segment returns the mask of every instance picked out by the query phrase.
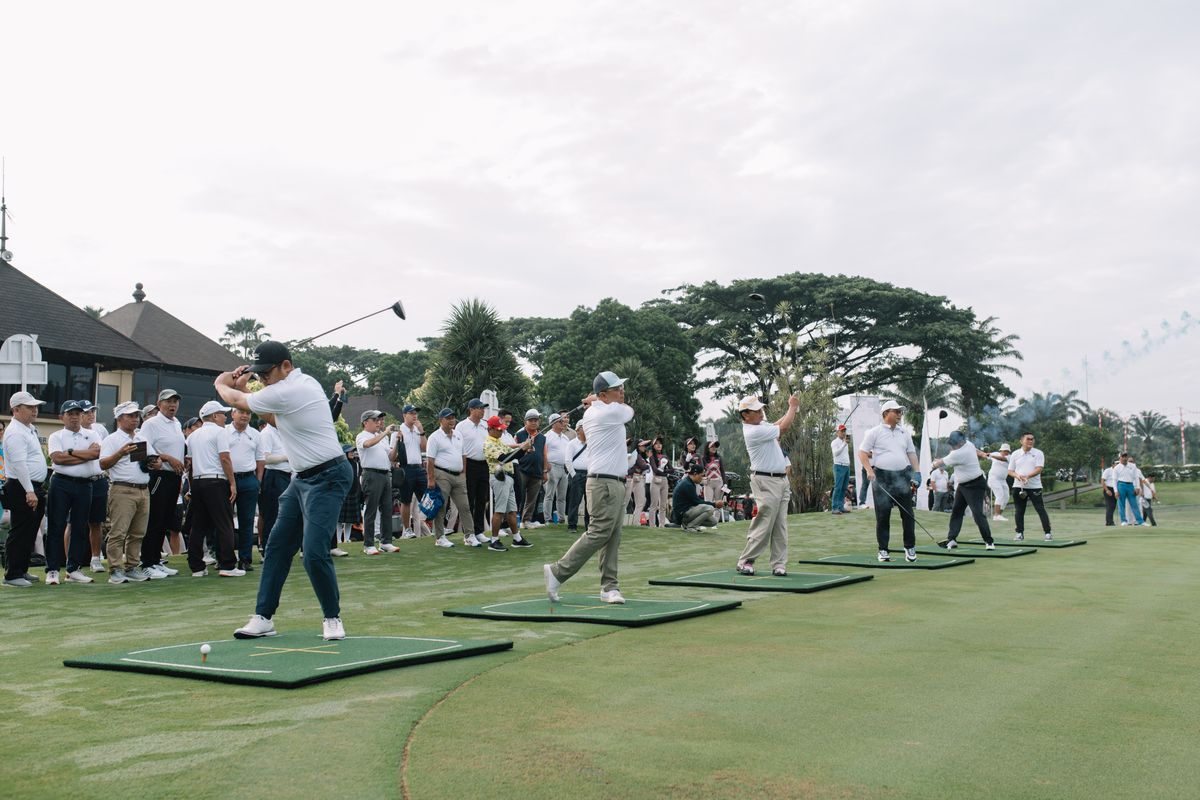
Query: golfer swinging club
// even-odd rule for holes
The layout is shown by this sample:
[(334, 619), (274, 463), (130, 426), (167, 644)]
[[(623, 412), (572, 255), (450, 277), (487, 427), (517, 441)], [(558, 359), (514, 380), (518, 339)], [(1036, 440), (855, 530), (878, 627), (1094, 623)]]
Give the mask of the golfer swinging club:
[(980, 450), (960, 431), (950, 432), (948, 442), (952, 451), (943, 458), (933, 461), (932, 467), (953, 466), (958, 482), (954, 497), (948, 531), (947, 549), (957, 549), (957, 541), (966, 508), (970, 508), (975, 522), (988, 550), (994, 550), (995, 546), (984, 507), (987, 487), (985, 476), (979, 464), (979, 459), (991, 459), (990, 455)]
[(593, 383), (594, 392), (582, 401), (587, 408), (581, 420), (590, 453), (586, 492), (590, 520), (586, 530), (557, 562), (543, 566), (547, 594), (552, 603), (560, 600), (558, 590), (564, 582), (577, 573), (596, 551), (600, 551), (601, 601), (612, 604), (626, 603), (618, 588), (618, 554), (626, 499), (625, 478), (629, 468), (625, 446), (626, 435), (625, 426), (634, 416), (634, 410), (624, 403), (624, 380), (608, 370), (596, 376)]
[(871, 483), (875, 508), (878, 557), (879, 562), (889, 562), (890, 517), (893, 504), (900, 508), (906, 561), (917, 561), (915, 546), (915, 521), (911, 487), (920, 485), (919, 465), (912, 437), (899, 425), (903, 408), (895, 400), (888, 400), (881, 407), (883, 423), (870, 429), (864, 437), (858, 452), (859, 460)]
[[(338, 441), (325, 393), (317, 381), (292, 365), (289, 351), (281, 342), (267, 341), (255, 348), (254, 363), (220, 375), (213, 384), (223, 401), (234, 408), (254, 412), (276, 426), (296, 475), (280, 498), (277, 518), (267, 540), (255, 612), (246, 625), (235, 631), (235, 637), (243, 639), (276, 635), (272, 620), (296, 552), (303, 542), (303, 563), (324, 614), (323, 633), (324, 640), (344, 639), (346, 635), (340, 616), (339, 588), (329, 548), (330, 533), (335, 529), (342, 505), (352, 481), (352, 470)], [(246, 393), (246, 386), (254, 373), (266, 386), (260, 392)]]

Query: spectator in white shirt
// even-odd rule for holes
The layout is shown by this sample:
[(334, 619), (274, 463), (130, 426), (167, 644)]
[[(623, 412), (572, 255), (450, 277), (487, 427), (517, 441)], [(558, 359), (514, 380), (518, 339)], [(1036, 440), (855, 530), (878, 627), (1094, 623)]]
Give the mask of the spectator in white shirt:
[(469, 499), (466, 492), (465, 461), (462, 435), (455, 430), (456, 415), (453, 409), (447, 407), (438, 412), (439, 429), (428, 437), (427, 452), (427, 479), (430, 486), (437, 486), (447, 503), (434, 519), (435, 546), (452, 548), (453, 544), (447, 537), (444, 520), (450, 504), (453, 503), (463, 524), (464, 544), (473, 547), (482, 546), (475, 535), (466, 531), (469, 517)]
[(900, 508), (906, 561), (915, 561), (915, 523), (912, 488), (920, 485), (919, 465), (911, 435), (900, 424), (903, 409), (895, 400), (888, 400), (881, 407), (883, 422), (866, 433), (859, 447), (859, 460), (872, 487), (876, 521), (876, 533), (879, 562), (889, 561), (890, 521), (892, 506)]
[[(479, 398), (472, 398), (467, 405), (467, 418), (458, 422), (455, 429), (462, 436), (465, 464), (464, 474), (470, 510), (470, 525), (477, 541), (484, 545), (490, 544), (490, 537), (486, 534), (487, 510), (491, 492), (490, 476), (486, 459), (483, 452), (484, 441), (488, 435), (484, 413), (487, 405)], [(467, 530), (468, 524), (467, 517), (463, 517), (462, 523), (463, 531)]]
[(1120, 453), (1119, 463), (1114, 466), (1114, 478), (1116, 482), (1118, 499), (1117, 504), (1121, 525), (1126, 526), (1130, 524), (1126, 514), (1126, 506), (1128, 505), (1135, 525), (1141, 526), (1146, 524), (1141, 514), (1140, 504), (1141, 486), (1141, 475), (1135, 464), (1130, 460), (1129, 453)]
[[(385, 414), (378, 410), (366, 410), (361, 415), (362, 430), (356, 435), (355, 444), (362, 473), (361, 484), (365, 507), (363, 518), (364, 554), (371, 555), (396, 552), (400, 549), (393, 544), (392, 519), (392, 475), (388, 436), (396, 431), (396, 426), (384, 426), (382, 421)], [(377, 518), (380, 544), (377, 548), (375, 542), (376, 522)]]
[(1008, 476), (1008, 459), (1011, 453), (1011, 446), (1007, 443), (1003, 443), (998, 452), (989, 453), (990, 464), (987, 481), (993, 497), (993, 521), (1008, 521), (1001, 515), (1007, 504), (1009, 495)]
[[(418, 503), (428, 489), (426, 469), (423, 455), (426, 445), (426, 438), (418, 418), (419, 407), (409, 404), (402, 409), (403, 421), (398, 428), (393, 444), (392, 461), (403, 470), (404, 481), (400, 488), (401, 517), (405, 527), (401, 538), (407, 539), (414, 538), (425, 531), (425, 527), (414, 507), (413, 497)], [(414, 515), (417, 521), (412, 522)]]
[(948, 472), (941, 468), (933, 468), (930, 473), (929, 481), (934, 493), (934, 511), (941, 512), (950, 512), (950, 477)]
[(953, 431), (947, 439), (952, 451), (944, 457), (933, 462), (934, 470), (944, 472), (944, 466), (953, 466), (957, 485), (951, 510), (946, 547), (951, 550), (957, 547), (957, 540), (966, 508), (970, 508), (974, 520), (988, 550), (995, 548), (985, 508), (987, 485), (985, 476), (979, 464), (979, 458), (989, 458), (988, 454), (980, 450), (959, 431)]
[(176, 575), (178, 571), (161, 563), (164, 541), (180, 495), (185, 466), (185, 438), (177, 414), (181, 398), (177, 391), (168, 388), (159, 392), (156, 408), (150, 416), (143, 419), (141, 430), (144, 437), (159, 455), (159, 468), (151, 474), (150, 491), (150, 512), (146, 535), (142, 543), (141, 566), (162, 576)]
[[(111, 483), (107, 505), (107, 530), (106, 547), (110, 570), (108, 583), (142, 582), (150, 579), (150, 573), (139, 565), (141, 541), (144, 537), (149, 516), (149, 469), (157, 467), (156, 454), (137, 429), (140, 415), (137, 403), (130, 401), (114, 407), (116, 430), (102, 441), (100, 467), (108, 471)], [(139, 461), (131, 460), (138, 449), (144, 449)]]
[(582, 504), (584, 517), (584, 528), (588, 526), (590, 517), (587, 507), (586, 488), (589, 460), (586, 435), (582, 420), (575, 427), (576, 438), (571, 442), (569, 450), (570, 455), (569, 462), (573, 470), (568, 487), (567, 504), (567, 524), (569, 532), (578, 532), (579, 509)]
[(831, 514), (840, 515), (845, 511), (845, 497), (851, 469), (846, 429), (846, 425), (838, 425), (836, 435), (830, 444), (833, 458), (833, 465), (834, 483), (831, 495)]
[(1041, 475), (1045, 465), (1045, 458), (1043, 452), (1034, 447), (1035, 439), (1033, 433), (1027, 432), (1021, 436), (1021, 448), (1009, 457), (1009, 474), (1014, 480), (1015, 531), (1013, 540), (1020, 541), (1024, 540), (1024, 517), (1027, 503), (1032, 502), (1042, 524), (1045, 541), (1052, 541), (1051, 524), (1043, 503)]
[(231, 457), (236, 485), (236, 545), (238, 552), (238, 568), (248, 571), (253, 571), (254, 523), (260, 495), (265, 466), (265, 456), (260, 432), (249, 425), (251, 413), (234, 408), (231, 412), (232, 422), (227, 427)]
[(210, 534), (215, 534), (215, 552), (221, 577), (242, 577), (246, 572), (237, 565), (232, 506), (237, 496), (235, 473), (230, 452), (230, 436), (226, 427), (226, 415), (230, 408), (215, 401), (208, 401), (200, 409), (199, 417), (204, 424), (187, 438), (187, 446), (191, 461), (190, 494), (191, 531), (188, 542), (188, 562), (194, 578), (208, 575), (204, 559), (204, 540)]
[(13, 393), (9, 401), (12, 419), (3, 431), (3, 449), (5, 461), (4, 506), (10, 513), (10, 527), (6, 541), (6, 567), (4, 585), (19, 588), (29, 588), (37, 579), (28, 572), (31, 553), (45, 513), (45, 482), (48, 473), (45, 458), (35, 424), (39, 408), (44, 402), (35, 398), (27, 391)]
[[(46, 569), (46, 585), (57, 585), (60, 581), (60, 573), (65, 563), (66, 581), (76, 583), (93, 583), (92, 579), (82, 571), (82, 566), (91, 562), (89, 531), (92, 485), (100, 476), (99, 462), (101, 443), (96, 434), (81, 427), (82, 409), (79, 401), (69, 400), (62, 405), (60, 417), (64, 427), (50, 435), (48, 449), (54, 468), (47, 496)], [(69, 520), (70, 526), (70, 540), (64, 558), (64, 533)]]
[(553, 413), (548, 417), (549, 429), (545, 435), (545, 459), (549, 466), (549, 473), (544, 486), (543, 516), (547, 524), (565, 524), (567, 515), (567, 497), (569, 482), (568, 466), (571, 439), (563, 433), (568, 420), (558, 413)]
[[(90, 566), (92, 573), (105, 573), (102, 561), (102, 550), (101, 541), (103, 524), (106, 518), (106, 512), (109, 489), (109, 478), (102, 469), (99, 478), (92, 483), (92, 501), (89, 513), (89, 533), (91, 553)], [(82, 413), (81, 428), (92, 431), (102, 444), (109, 433), (104, 426), (96, 422), (97, 408), (91, 401), (86, 399), (80, 401)]]
[(1104, 495), (1106, 522), (1106, 526), (1115, 526), (1114, 516), (1117, 506), (1117, 489), (1114, 468), (1120, 463), (1119, 458), (1113, 460), (1112, 466), (1105, 468), (1102, 472), (1101, 476), (1102, 490)]
[(1147, 475), (1143, 484), (1141, 500), (1144, 519), (1152, 526), (1157, 526), (1153, 510), (1153, 502), (1156, 498), (1155, 476)]

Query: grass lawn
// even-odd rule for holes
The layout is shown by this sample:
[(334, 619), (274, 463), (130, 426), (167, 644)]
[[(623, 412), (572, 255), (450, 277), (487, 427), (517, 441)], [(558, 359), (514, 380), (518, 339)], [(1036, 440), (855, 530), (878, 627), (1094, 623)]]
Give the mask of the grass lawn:
[[(1191, 794), (1200, 726), (1193, 708), (1200, 691), (1199, 571), (1197, 485), (1164, 485), (1157, 529), (1104, 529), (1102, 511), (1052, 511), (1056, 535), (1089, 538), (1089, 545), (931, 572), (881, 572), (871, 581), (807, 596), (646, 585), (647, 578), (730, 568), (744, 537), (744, 522), (708, 535), (628, 529), (622, 551), (622, 589), (635, 598), (740, 598), (742, 609), (636, 630), (575, 623), (538, 624), (441, 617), (441, 608), (539, 595), (542, 563), (560, 554), (571, 540), (565, 532), (538, 531), (532, 551), (436, 550), (429, 539), (403, 543), (398, 555), (365, 558), (357, 547), (338, 564), (348, 633), (514, 640), (513, 651), (378, 673), (290, 691), (61, 667), (62, 658), (123, 648), (226, 638), (251, 610), (258, 572), (245, 579), (179, 578), (147, 584), (44, 587), (0, 592), (0, 697), (7, 712), (0, 721), (5, 796), (137, 797), (570, 798), (744, 798), (1179, 797)], [(869, 513), (791, 517), (792, 559), (875, 549)], [(275, 621), (282, 630), (319, 629), (320, 613), (298, 563)], [(566, 587), (575, 593), (596, 591), (596, 567), (592, 564)], [(921, 512), (920, 520), (941, 539), (946, 516)], [(838, 568), (794, 564), (792, 570), (836, 573)]]

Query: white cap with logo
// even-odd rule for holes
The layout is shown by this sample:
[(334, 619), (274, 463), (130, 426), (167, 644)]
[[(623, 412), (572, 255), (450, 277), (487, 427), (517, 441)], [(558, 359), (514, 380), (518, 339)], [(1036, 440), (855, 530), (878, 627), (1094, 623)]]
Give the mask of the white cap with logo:
[(115, 417), (117, 417), (128, 414), (140, 414), (141, 409), (135, 401), (126, 401), (114, 407), (113, 412)]
[(885, 412), (889, 410), (903, 410), (903, 406), (894, 400), (888, 400), (881, 405), (881, 412)]
[(15, 408), (19, 406), (41, 406), (45, 401), (36, 399), (32, 394), (26, 391), (20, 391), (15, 393), (10, 397), (9, 408)]
[(203, 419), (213, 414), (220, 412), (230, 412), (230, 407), (223, 405), (216, 401), (210, 400), (203, 405), (199, 412), (199, 417)]

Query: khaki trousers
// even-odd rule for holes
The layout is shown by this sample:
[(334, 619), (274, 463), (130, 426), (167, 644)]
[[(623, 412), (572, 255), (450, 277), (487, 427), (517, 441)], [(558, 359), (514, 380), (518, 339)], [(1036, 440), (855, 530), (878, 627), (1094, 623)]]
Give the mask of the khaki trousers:
[(110, 568), (128, 570), (135, 568), (139, 564), (142, 541), (146, 533), (149, 516), (150, 499), (148, 487), (138, 489), (120, 485), (111, 485), (106, 508), (106, 550)]
[(644, 475), (638, 475), (631, 477), (627, 477), (625, 483), (624, 505), (622, 505), (622, 514), (628, 506), (629, 500), (633, 497), (634, 503), (632, 514), (632, 524), (640, 524), (640, 515), (646, 504), (646, 487)]
[(601, 575), (601, 591), (618, 590), (618, 554), (626, 499), (625, 488), (620, 481), (592, 476), (587, 481), (586, 498), (590, 519), (587, 529), (560, 559), (551, 566), (551, 571), (555, 578), (564, 582), (576, 574), (597, 551), (601, 551), (599, 564)]
[(787, 508), (790, 491), (787, 477), (771, 477), (752, 474), (750, 479), (752, 492), (759, 511), (749, 526), (746, 546), (738, 561), (753, 563), (770, 545), (772, 568), (787, 568)]
[(649, 486), (649, 502), (648, 515), (651, 526), (662, 527), (667, 521), (668, 497), (668, 481), (666, 477), (656, 475)]
[(471, 517), (466, 478), (463, 471), (456, 475), (435, 467), (434, 471), (436, 484), (445, 499), (446, 507), (434, 518), (434, 530), (435, 536), (440, 537), (445, 534), (445, 526), (443, 520), (449, 510), (448, 506), (452, 502), (456, 509), (459, 517), (463, 522), (462, 528), (465, 536), (474, 532), (466, 530), (469, 526), (467, 522)]
[(682, 527), (711, 527), (717, 525), (717, 510), (712, 506), (705, 504), (699, 504), (688, 510), (684, 515), (681, 521)]

